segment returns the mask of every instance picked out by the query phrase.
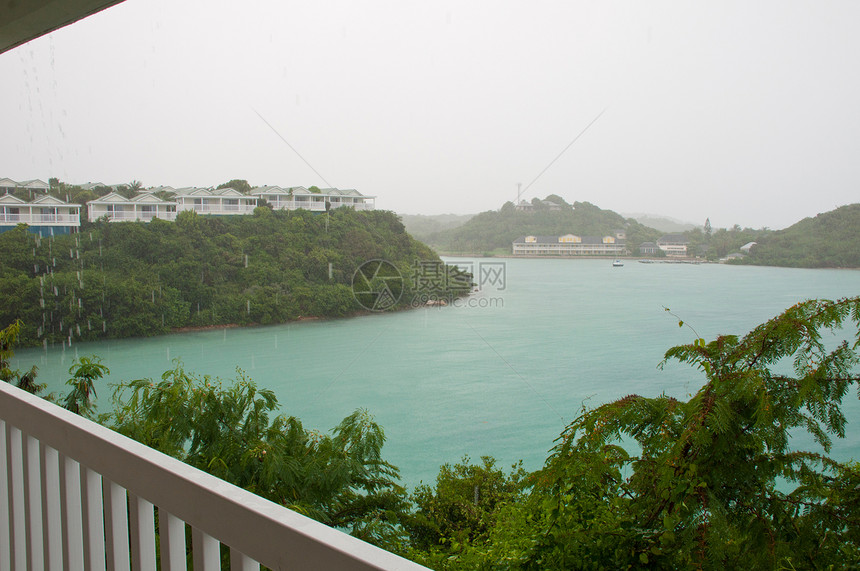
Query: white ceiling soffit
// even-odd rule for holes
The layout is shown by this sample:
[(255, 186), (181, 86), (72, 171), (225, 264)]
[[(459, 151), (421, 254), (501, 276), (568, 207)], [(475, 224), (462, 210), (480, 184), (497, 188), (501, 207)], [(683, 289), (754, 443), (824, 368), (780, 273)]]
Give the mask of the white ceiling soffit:
[(72, 23), (123, 1), (124, 0), (0, 0), (0, 54), (26, 42)]

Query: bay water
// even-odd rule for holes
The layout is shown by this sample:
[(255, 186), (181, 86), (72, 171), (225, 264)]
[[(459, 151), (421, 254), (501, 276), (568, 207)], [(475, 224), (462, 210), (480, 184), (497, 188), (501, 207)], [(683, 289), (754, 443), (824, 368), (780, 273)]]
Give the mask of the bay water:
[[(48, 390), (62, 393), (75, 357), (98, 355), (111, 372), (97, 387), (100, 409), (110, 406), (111, 383), (141, 378), (157, 379), (180, 359), (188, 371), (223, 379), (235, 379), (237, 366), (262, 387), (273, 389), (285, 414), (298, 416), (306, 427), (326, 432), (358, 407), (369, 410), (386, 431), (385, 458), (400, 467), (404, 485), (433, 482), (441, 464), (491, 454), (505, 467), (521, 459), (528, 470), (540, 467), (558, 434), (581, 410), (631, 394), (688, 397), (704, 383), (704, 375), (689, 366), (671, 363), (658, 370), (664, 353), (670, 346), (729, 333), (741, 335), (799, 301), (811, 298), (833, 299), (860, 294), (860, 271), (792, 269), (704, 264), (642, 264), (626, 259), (624, 267), (612, 267), (609, 260), (450, 258), (446, 260), (474, 271), (480, 290), (454, 304), (332, 320), (305, 321), (275, 326), (196, 331), (149, 338), (95, 342), (18, 351), (12, 365), (19, 368), (39, 367), (39, 381), (48, 384)], [(833, 455), (840, 459), (860, 459), (860, 402), (853, 391), (843, 405), (849, 419), (846, 439), (835, 442)]]

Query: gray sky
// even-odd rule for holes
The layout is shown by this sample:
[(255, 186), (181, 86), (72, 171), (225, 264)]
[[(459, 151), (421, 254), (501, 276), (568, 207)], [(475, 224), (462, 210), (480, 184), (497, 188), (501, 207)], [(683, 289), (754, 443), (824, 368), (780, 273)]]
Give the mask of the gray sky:
[[(208, 186), (243, 177), (253, 184), (336, 186), (378, 196), (377, 207), (404, 213), (472, 213), (497, 208), (516, 197), (518, 181), (525, 187), (604, 109), (602, 117), (523, 194), (526, 199), (553, 193), (621, 212), (657, 213), (701, 224), (709, 216), (713, 226), (787, 227), (802, 218), (860, 200), (860, 1), (493, 2), (431, 1), (128, 0), (122, 4), (0, 56), (0, 175), (17, 180), (55, 176), (68, 183), (142, 181), (145, 185)], [(321, 179), (260, 119), (257, 112), (321, 174)]]

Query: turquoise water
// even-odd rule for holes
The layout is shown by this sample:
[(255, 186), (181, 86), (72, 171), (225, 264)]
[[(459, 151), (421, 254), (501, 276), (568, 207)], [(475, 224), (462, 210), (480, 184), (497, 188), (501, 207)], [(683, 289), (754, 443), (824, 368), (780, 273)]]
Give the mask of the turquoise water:
[[(650, 396), (665, 392), (682, 398), (702, 385), (703, 376), (686, 366), (671, 364), (659, 371), (656, 367), (668, 347), (693, 340), (696, 335), (663, 310), (668, 307), (708, 340), (721, 333), (742, 334), (796, 302), (812, 297), (835, 298), (860, 294), (860, 272), (848, 270), (812, 270), (711, 265), (643, 264), (627, 261), (623, 268), (612, 268), (609, 260), (559, 260), (538, 259), (482, 260), (449, 259), (461, 263), (504, 263), (504, 282), (485, 283), (466, 303), (329, 321), (310, 321), (278, 326), (193, 332), (153, 338), (102, 342), (17, 352), (15, 367), (40, 366), (40, 380), (59, 392), (76, 355), (99, 355), (112, 372), (107, 382), (159, 376), (179, 357), (190, 371), (231, 379), (239, 366), (260, 385), (275, 390), (285, 413), (299, 416), (307, 427), (327, 431), (358, 407), (370, 410), (386, 430), (385, 457), (401, 468), (404, 484), (433, 481), (441, 463), (458, 461), (462, 456), (494, 455), (504, 467), (521, 458), (529, 469), (540, 467), (560, 430), (577, 415), (583, 403), (595, 405), (632, 393)], [(860, 403), (852, 392), (845, 407), (850, 419), (847, 438), (833, 448), (837, 458), (860, 458)], [(107, 406), (110, 390), (100, 389), (101, 407)]]

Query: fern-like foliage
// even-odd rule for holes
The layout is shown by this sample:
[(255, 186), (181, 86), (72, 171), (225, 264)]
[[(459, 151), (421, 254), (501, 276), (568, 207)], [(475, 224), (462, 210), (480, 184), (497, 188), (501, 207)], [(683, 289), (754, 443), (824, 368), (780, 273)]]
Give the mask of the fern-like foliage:
[[(707, 382), (686, 403), (664, 395), (653, 398), (632, 395), (584, 412), (564, 430), (542, 471), (536, 477), (535, 495), (550, 495), (554, 504), (541, 541), (532, 548), (528, 561), (548, 567), (570, 565), (586, 552), (606, 566), (644, 564), (659, 568), (772, 568), (789, 564), (794, 568), (818, 568), (824, 562), (860, 562), (860, 473), (856, 464), (842, 464), (828, 457), (833, 438), (845, 437), (848, 422), (840, 406), (851, 388), (860, 388), (857, 348), (860, 344), (860, 297), (832, 301), (812, 300), (797, 304), (741, 338), (729, 335), (670, 348), (664, 358), (690, 364), (704, 373)], [(792, 437), (803, 431), (808, 432), (821, 449), (794, 450)], [(623, 449), (637, 449), (638, 455), (626, 455)], [(583, 505), (592, 518), (583, 520)]]
[(385, 438), (381, 428), (366, 411), (360, 410), (349, 416), (328, 435), (305, 429), (298, 418), (281, 414), (278, 401), (272, 391), (260, 388), (240, 370), (230, 383), (186, 371), (179, 361), (175, 367), (164, 373), (160, 381), (142, 379), (120, 384), (115, 389), (113, 412), (101, 417), (101, 422), (128, 436), (232, 483), (330, 525), (350, 530), (363, 539), (388, 547), (397, 546), (401, 533), (396, 523), (406, 504), (405, 490), (398, 484), (399, 470), (382, 459), (381, 451)]

